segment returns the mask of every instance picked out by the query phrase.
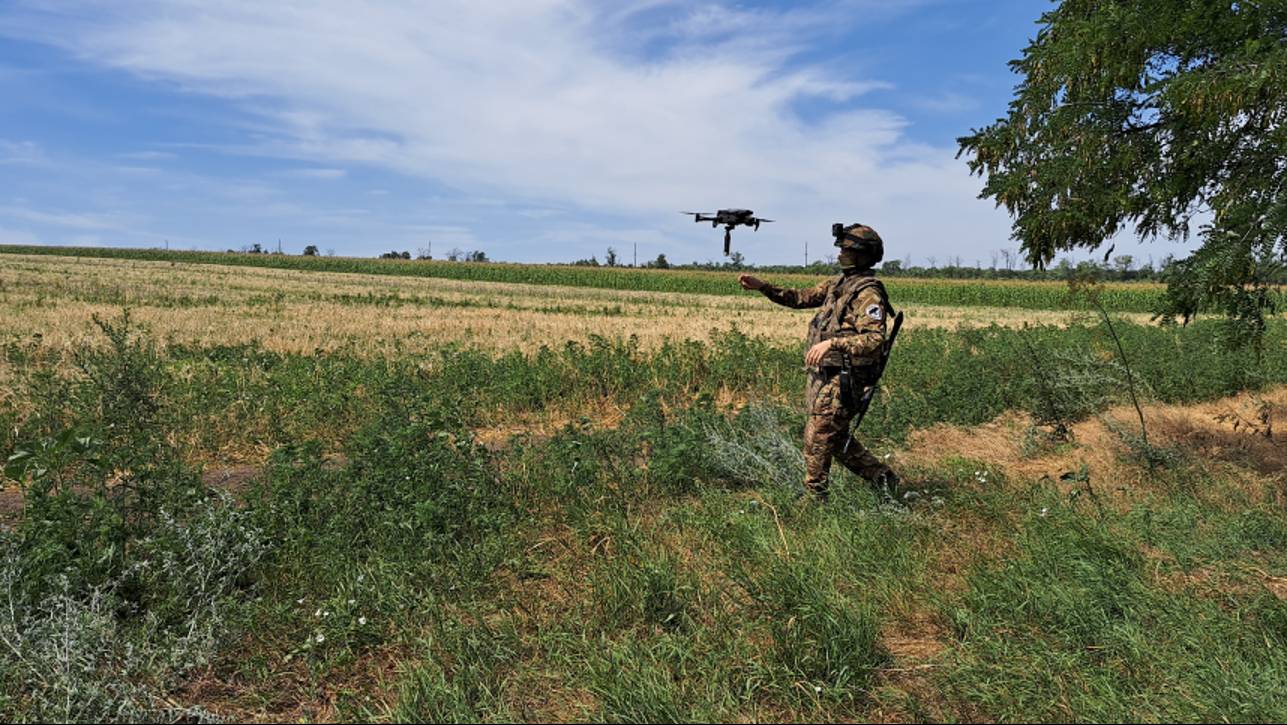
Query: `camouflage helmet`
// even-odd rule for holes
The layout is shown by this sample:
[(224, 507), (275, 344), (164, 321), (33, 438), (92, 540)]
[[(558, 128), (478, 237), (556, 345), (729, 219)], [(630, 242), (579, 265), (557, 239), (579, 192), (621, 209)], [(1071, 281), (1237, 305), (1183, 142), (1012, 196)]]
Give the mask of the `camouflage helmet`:
[(869, 226), (862, 224), (853, 224), (842, 227), (838, 224), (833, 226), (833, 234), (835, 238), (835, 246), (845, 249), (853, 249), (857, 251), (874, 256), (874, 263), (883, 260), (883, 241), (877, 232)]

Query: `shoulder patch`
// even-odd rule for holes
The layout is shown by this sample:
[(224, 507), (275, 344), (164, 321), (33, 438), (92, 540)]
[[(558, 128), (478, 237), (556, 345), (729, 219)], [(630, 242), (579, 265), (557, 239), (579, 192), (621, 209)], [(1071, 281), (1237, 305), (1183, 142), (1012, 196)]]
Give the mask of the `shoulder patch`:
[(877, 304), (871, 304), (866, 309), (866, 313), (868, 317), (875, 321), (881, 321), (884, 316), (883, 308)]

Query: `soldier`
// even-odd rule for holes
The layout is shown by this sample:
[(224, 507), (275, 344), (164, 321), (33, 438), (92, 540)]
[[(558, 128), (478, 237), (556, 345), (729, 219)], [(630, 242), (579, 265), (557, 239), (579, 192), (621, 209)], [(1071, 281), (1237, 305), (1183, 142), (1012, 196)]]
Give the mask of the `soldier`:
[(849, 429), (858, 395), (842, 396), (841, 369), (849, 362), (858, 388), (875, 384), (874, 375), (864, 375), (878, 361), (885, 339), (887, 319), (894, 313), (882, 283), (874, 277), (873, 266), (883, 259), (883, 243), (879, 235), (867, 225), (855, 224), (841, 229), (836, 225), (836, 242), (842, 274), (808, 289), (782, 289), (749, 275), (738, 276), (743, 289), (758, 290), (775, 303), (797, 309), (820, 308), (810, 324), (805, 362), (809, 371), (805, 402), (808, 413), (804, 439), (804, 454), (806, 467), (805, 488), (820, 500), (826, 500), (829, 471), (833, 456), (854, 473), (868, 480), (877, 491), (892, 495), (898, 482), (896, 474), (852, 437)]

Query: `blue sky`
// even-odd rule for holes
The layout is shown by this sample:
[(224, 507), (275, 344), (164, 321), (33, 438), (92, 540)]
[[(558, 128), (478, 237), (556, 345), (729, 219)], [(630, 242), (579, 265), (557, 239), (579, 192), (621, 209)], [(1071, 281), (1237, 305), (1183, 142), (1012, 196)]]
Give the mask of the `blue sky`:
[[(1002, 248), (1014, 249), (1006, 214), (976, 196), (981, 185), (955, 157), (955, 138), (1002, 115), (1016, 79), (1005, 65), (1029, 42), (1045, 0), (860, 0), (812, 3), (596, 3), (562, 0), (484, 4), (469, 2), (402, 3), (195, 1), (89, 3), (11, 0), (0, 7), (0, 242), (224, 249), (259, 243), (298, 253), (306, 243), (343, 255), (371, 256), (390, 249), (483, 250), (492, 258), (513, 261), (570, 261), (615, 248), (627, 258), (636, 243), (641, 261), (663, 253), (673, 261), (719, 259), (722, 234), (675, 212), (745, 206), (778, 222), (734, 234), (734, 246), (754, 263), (789, 263), (826, 252), (831, 221), (863, 221), (883, 233), (890, 257), (989, 264)], [(1130, 252), (1159, 258), (1179, 247), (1163, 242)]]

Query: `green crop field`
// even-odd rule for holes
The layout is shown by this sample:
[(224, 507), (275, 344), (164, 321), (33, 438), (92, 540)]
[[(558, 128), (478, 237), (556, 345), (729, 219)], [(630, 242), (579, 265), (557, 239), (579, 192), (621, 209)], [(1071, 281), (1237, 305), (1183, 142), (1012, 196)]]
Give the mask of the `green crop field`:
[[(7, 721), (189, 720), (194, 721), (834, 721), (1282, 721), (1287, 709), (1287, 321), (1272, 319), (1260, 350), (1227, 348), (1219, 319), (1166, 328), (1125, 315), (1042, 318), (1025, 311), (1027, 327), (968, 317), (943, 326), (912, 314), (860, 435), (904, 476), (899, 500), (884, 499), (837, 466), (829, 504), (800, 500), (804, 313), (773, 311), (756, 295), (733, 299), (729, 274), (142, 252), (140, 260), (41, 256), (0, 255), (0, 455), (6, 462), (0, 509), (0, 714)], [(896, 281), (894, 303), (1055, 305), (1058, 286)], [(1156, 289), (1123, 287), (1113, 309), (1132, 310)], [(588, 287), (555, 299), (512, 283)], [(514, 327), (549, 324), (550, 342), (523, 341)], [(353, 332), (338, 346), (295, 328)], [(481, 335), (420, 334), (482, 325), (495, 320)], [(384, 282), (325, 271), (427, 278)]]
[[(734, 273), (700, 271), (448, 262), (424, 260), (396, 260), (104, 248), (83, 248), (0, 245), (0, 254), (75, 256), (89, 258), (170, 261), (179, 263), (247, 266), (283, 269), (467, 280), (471, 281), (583, 287), (622, 290), (721, 295), (742, 294)], [(890, 292), (905, 304), (917, 304), (1007, 307), (1041, 310), (1057, 310), (1081, 304), (1069, 298), (1066, 284), (1054, 282), (900, 279), (889, 280)], [(1151, 313), (1164, 288), (1160, 285), (1144, 283), (1105, 284), (1100, 299), (1110, 311)], [(823, 278), (789, 274), (770, 276), (774, 283), (785, 286), (811, 286)]]

